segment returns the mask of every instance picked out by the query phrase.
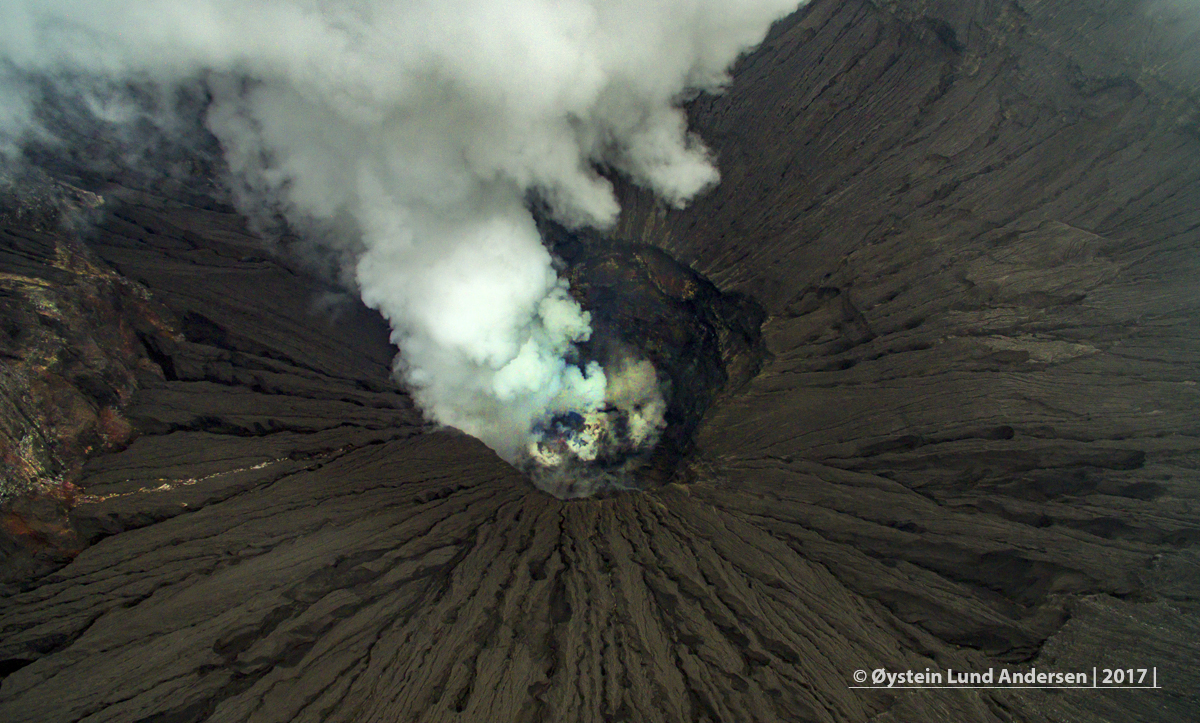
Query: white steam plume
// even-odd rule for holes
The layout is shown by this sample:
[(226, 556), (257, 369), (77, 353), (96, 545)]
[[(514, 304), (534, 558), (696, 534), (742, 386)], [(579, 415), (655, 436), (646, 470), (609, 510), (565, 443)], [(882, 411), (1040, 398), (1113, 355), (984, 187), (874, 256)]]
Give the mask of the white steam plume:
[(590, 336), (590, 318), (570, 297), (538, 235), (526, 202), (540, 197), (557, 219), (569, 225), (608, 226), (619, 212), (611, 188), (595, 167), (613, 168), (679, 206), (718, 180), (708, 149), (688, 133), (679, 102), (688, 92), (720, 89), (732, 60), (762, 39), (771, 22), (797, 7), (797, 0), (25, 0), (5, 0), (0, 6), (0, 153), (11, 162), (21, 139), (48, 133), (39, 127), (32, 88), (45, 81), (111, 125), (139, 114), (119, 90), (126, 83), (165, 91), (202, 80), (212, 97), (206, 122), (221, 144), (244, 206), (281, 210), (298, 225), (314, 220), (350, 224), (360, 244), (352, 272), (365, 302), (389, 318), (400, 353), (398, 367), (430, 416), (482, 439), (510, 461), (521, 460), (534, 424), (551, 412), (594, 409), (605, 402), (605, 375), (596, 365), (583, 369), (566, 361), (571, 345)]

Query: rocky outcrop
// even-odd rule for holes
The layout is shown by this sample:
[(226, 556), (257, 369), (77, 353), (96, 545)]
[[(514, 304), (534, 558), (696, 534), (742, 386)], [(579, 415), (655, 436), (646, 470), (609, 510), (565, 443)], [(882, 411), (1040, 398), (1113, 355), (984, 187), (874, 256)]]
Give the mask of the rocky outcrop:
[(173, 336), (170, 314), (141, 287), (110, 269), (79, 240), (80, 216), (101, 206), (103, 198), (71, 187), (42, 183), (21, 187), (22, 197), (5, 199), (0, 268), (0, 318), (4, 318), (0, 338), (0, 508), (0, 547), (6, 560), (0, 579), (17, 580), (58, 567), (84, 545), (68, 521), (84, 462), (89, 456), (123, 449), (137, 433), (122, 414), (142, 376), (160, 371), (147, 357), (142, 341)]
[[(1200, 117), (1162, 28), (1123, 2), (878, 3), (820, 0), (778, 26), (761, 49), (740, 63), (728, 93), (692, 103), (693, 124), (719, 153), (724, 182), (689, 210), (667, 210), (627, 187), (619, 237), (660, 248), (729, 292), (750, 295), (764, 308), (765, 362), (753, 380), (715, 397), (672, 484), (569, 502), (543, 494), (474, 439), (429, 427), (389, 377), (392, 352), (384, 322), (284, 257), (273, 256), (230, 210), (161, 202), (146, 194), (111, 210), (89, 244), (93, 253), (168, 308), (181, 336), (146, 336), (141, 347), (154, 368), (121, 412), (140, 433), (125, 449), (93, 456), (82, 469), (70, 522), (83, 548), (66, 564), (9, 583), (0, 615), (0, 717), (11, 721), (390, 720), (885, 721), (1188, 720), (1197, 704), (1197, 402), (1196, 251), (1200, 214)], [(1065, 671), (1156, 666), (1159, 690), (850, 690), (856, 669), (984, 671), (990, 667)]]

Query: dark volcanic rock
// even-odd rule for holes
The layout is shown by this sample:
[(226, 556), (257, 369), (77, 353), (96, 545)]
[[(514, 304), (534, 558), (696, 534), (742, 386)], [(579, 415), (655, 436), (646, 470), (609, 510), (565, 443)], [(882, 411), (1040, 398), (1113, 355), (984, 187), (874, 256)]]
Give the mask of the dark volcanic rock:
[[(669, 211), (628, 187), (618, 236), (664, 249), (728, 291), (751, 295), (768, 313), (763, 334), (771, 358), (746, 386), (715, 399), (696, 431), (691, 483), (567, 502), (544, 495), (472, 438), (424, 428), (417, 410), (389, 381), (391, 351), (383, 322), (350, 302), (332, 319), (321, 300), (335, 291), (264, 250), (233, 213), (155, 203), (149, 198), (112, 210), (91, 248), (171, 310), (184, 337), (144, 342), (162, 377), (148, 375), (124, 412), (141, 434), (126, 450), (93, 457), (82, 470), (72, 524), (89, 546), (57, 570), (7, 586), (0, 618), (0, 719), (15, 721), (385, 720), (908, 721), (1190, 720), (1197, 713), (1197, 464), (1200, 141), (1196, 96), (1164, 35), (1133, 2), (878, 2), (822, 0), (779, 25), (763, 47), (740, 64), (728, 93), (692, 103), (693, 122), (719, 153), (724, 183), (687, 211)], [(1156, 667), (1159, 690), (849, 690), (855, 669), (986, 671), (989, 667), (1054, 671)]]

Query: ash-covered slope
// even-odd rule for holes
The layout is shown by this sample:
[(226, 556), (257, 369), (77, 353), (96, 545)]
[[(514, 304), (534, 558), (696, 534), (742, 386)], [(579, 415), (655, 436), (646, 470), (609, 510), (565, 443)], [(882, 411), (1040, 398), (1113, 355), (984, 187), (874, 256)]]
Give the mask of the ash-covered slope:
[[(753, 381), (717, 396), (673, 485), (568, 502), (543, 495), (476, 440), (429, 429), (390, 378), (385, 324), (352, 303), (336, 303), (316, 278), (265, 253), (233, 213), (141, 199), (111, 209), (91, 249), (170, 311), (162, 333), (142, 333), (148, 366), (123, 414), (141, 434), (123, 451), (93, 457), (82, 471), (70, 523), (86, 548), (62, 568), (6, 587), (0, 618), (0, 719), (17, 721), (614, 720), (1187, 720), (1197, 703), (1197, 396), (1196, 250), (1200, 225), (1200, 116), (1159, 29), (1128, 3), (872, 3), (820, 1), (780, 25), (761, 49), (742, 63), (728, 94), (695, 102), (694, 124), (719, 153), (724, 183), (689, 211), (664, 211), (629, 190), (619, 236), (665, 249), (727, 290), (754, 296), (769, 315), (763, 327), (769, 358)], [(1157, 667), (1161, 691), (865, 691), (849, 689), (856, 669), (983, 671), (990, 667), (1091, 672), (1092, 667)], [(57, 566), (53, 539), (25, 539)], [(38, 240), (5, 231), (4, 244), (18, 247)]]

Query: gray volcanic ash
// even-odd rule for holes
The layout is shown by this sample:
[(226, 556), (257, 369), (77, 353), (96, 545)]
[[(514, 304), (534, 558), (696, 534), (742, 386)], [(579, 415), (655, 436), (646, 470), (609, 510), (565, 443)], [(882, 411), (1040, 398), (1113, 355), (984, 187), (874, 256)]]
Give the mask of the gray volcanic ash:
[[(7, 723), (418, 722), (874, 723), (933, 720), (1010, 723), (1193, 721), (1200, 706), (1200, 324), (1200, 111), (1192, 23), (1163, 23), (1187, 3), (1113, 0), (812, 0), (734, 67), (725, 92), (678, 100), (720, 164), (721, 182), (680, 209), (626, 175), (606, 173), (622, 213), (604, 232), (555, 225), (537, 189), (520, 198), (554, 274), (539, 276), (553, 301), (535, 315), (586, 309), (590, 334), (565, 346), (563, 367), (602, 369), (607, 384), (592, 397), (620, 445), (583, 466), (635, 489), (564, 500), (543, 492), (477, 438), (432, 424), (394, 377), (390, 323), (294, 255), (264, 252), (263, 222), (212, 196), (211, 159), (122, 166), (117, 150), (160, 152), (155, 94), (139, 87), (131, 135), (73, 135), (69, 145), (27, 142), (25, 159), (105, 198), (85, 239), (33, 205), (0, 208), (0, 358), (7, 418), (0, 426), (0, 463), (50, 489), (0, 507), (0, 719)], [(864, 690), (855, 673), (1081, 673), (1145, 669), (1155, 688)], [(537, 412), (520, 444), (549, 442), (542, 454), (589, 450), (586, 404)], [(281, 201), (305, 189), (283, 172), (372, 118), (308, 127), (312, 141), (258, 156)], [(264, 113), (261, 134), (278, 139), (268, 91), (248, 80), (209, 76), (220, 97), (180, 90), (165, 106), (203, 112), (230, 99)], [(310, 226), (336, 271), (368, 252), (350, 211)], [(653, 451), (621, 450), (630, 427), (617, 410), (657, 409), (646, 362), (665, 406)], [(67, 102), (48, 81), (38, 102), (88, 131), (97, 122), (84, 99)], [(330, 184), (337, 200), (356, 199), (386, 155), (368, 154), (362, 171)], [(566, 498), (597, 478), (547, 475), (539, 484)], [(97, 4), (50, 0), (44, 6), (62, 14)], [(312, 63), (313, 78), (357, 70)], [(336, 115), (371, 92), (331, 100)], [(318, 27), (325, 3), (296, 17)], [(397, 293), (429, 291), (418, 274)], [(433, 145), (429, 157), (472, 159)], [(111, 119), (120, 104), (92, 103)]]

